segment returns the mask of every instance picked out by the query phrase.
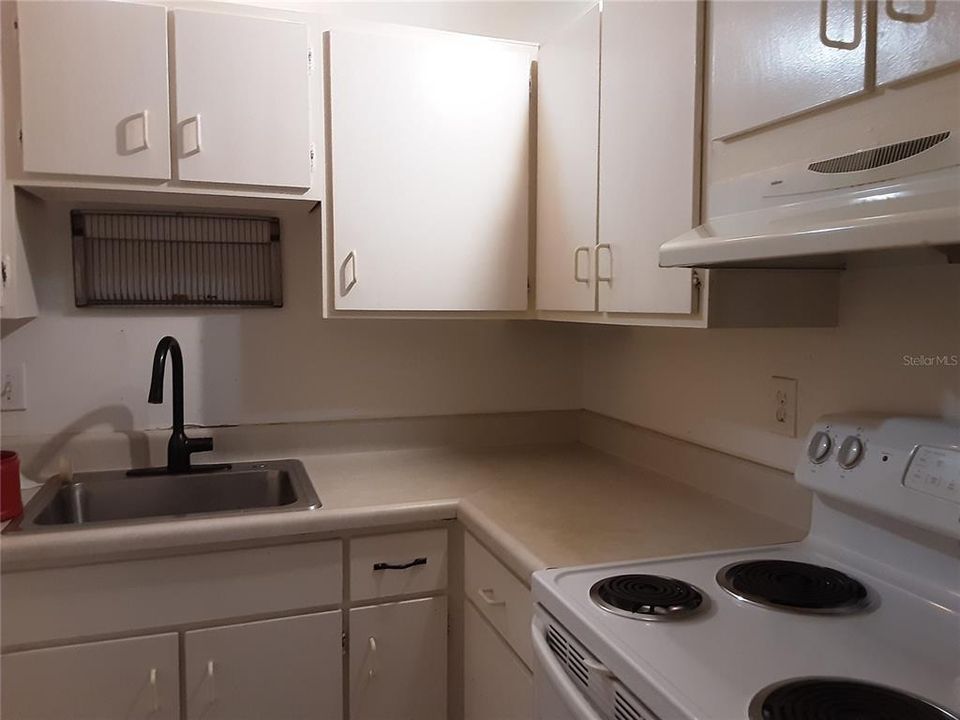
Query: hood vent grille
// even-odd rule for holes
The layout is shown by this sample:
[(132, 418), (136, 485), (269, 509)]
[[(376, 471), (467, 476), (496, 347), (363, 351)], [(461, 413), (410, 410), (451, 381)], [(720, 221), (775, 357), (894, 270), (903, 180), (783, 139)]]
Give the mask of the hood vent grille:
[(589, 687), (589, 672), (583, 661), (583, 655), (579, 652), (552, 626), (547, 626), (546, 640), (552, 651), (565, 666), (572, 677), (577, 680), (585, 687)]
[(615, 693), (615, 699), (614, 710), (615, 720), (657, 720), (656, 716), (640, 703), (627, 697), (618, 690)]
[(825, 160), (812, 163), (808, 166), (808, 170), (819, 173), (843, 173), (870, 170), (902, 160), (925, 151), (950, 137), (951, 132), (947, 131), (923, 137), (869, 149)]

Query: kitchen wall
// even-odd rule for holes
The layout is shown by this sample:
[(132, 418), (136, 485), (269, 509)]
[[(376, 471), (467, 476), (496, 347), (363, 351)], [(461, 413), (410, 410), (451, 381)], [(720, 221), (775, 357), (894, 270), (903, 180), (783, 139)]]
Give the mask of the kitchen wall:
[(176, 336), (183, 346), (186, 371), (186, 415), (189, 423), (226, 424), (569, 408), (579, 407), (579, 341), (570, 328), (516, 321), (429, 321), (321, 320), (318, 212), (308, 216), (305, 208), (283, 212), (285, 296), (284, 308), (235, 311), (108, 310), (74, 308), (68, 203), (49, 203), (38, 212), (47, 225), (34, 229), (28, 242), (41, 316), (10, 332), (5, 325), (0, 353), (4, 369), (27, 363), (27, 411), (2, 413), (2, 434), (53, 434), (64, 430), (123, 429), (170, 426), (170, 407), (146, 404), (152, 354), (157, 340), (166, 333)]
[[(840, 327), (827, 329), (718, 329), (714, 330), (607, 327), (592, 327), (584, 329), (583, 404), (587, 409), (790, 471), (801, 451), (801, 440), (783, 437), (769, 431), (774, 405), (773, 374), (798, 379), (798, 431), (801, 437), (820, 414), (845, 411), (866, 411), (944, 416), (960, 422), (960, 270), (960, 265), (936, 265), (862, 267), (846, 271), (841, 282)], [(937, 365), (936, 356), (947, 356), (947, 365)]]

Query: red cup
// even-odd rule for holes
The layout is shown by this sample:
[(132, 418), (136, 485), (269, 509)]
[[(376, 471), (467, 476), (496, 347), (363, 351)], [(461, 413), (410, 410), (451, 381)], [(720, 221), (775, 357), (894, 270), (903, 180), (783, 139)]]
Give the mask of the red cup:
[(20, 459), (16, 452), (10, 451), (0, 451), (0, 521), (5, 521), (21, 516), (23, 509), (20, 482)]

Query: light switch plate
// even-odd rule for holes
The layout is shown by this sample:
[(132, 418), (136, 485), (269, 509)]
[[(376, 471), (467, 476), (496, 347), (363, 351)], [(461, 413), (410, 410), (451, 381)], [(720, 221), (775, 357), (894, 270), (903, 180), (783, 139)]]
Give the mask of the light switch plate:
[(797, 405), (798, 383), (797, 379), (778, 376), (772, 376), (771, 381), (771, 386), (769, 410), (769, 426), (772, 431), (790, 438), (796, 437), (797, 417)]
[(25, 364), (21, 364), (11, 367), (4, 367), (0, 379), (0, 410), (7, 411), (26, 410), (25, 392), (26, 372)]

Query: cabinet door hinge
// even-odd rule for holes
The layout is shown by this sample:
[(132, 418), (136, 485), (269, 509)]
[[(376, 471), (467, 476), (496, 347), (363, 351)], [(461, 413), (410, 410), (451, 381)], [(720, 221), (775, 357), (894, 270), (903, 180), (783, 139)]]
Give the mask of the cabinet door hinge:
[(343, 632), (341, 635), (341, 646), (342, 654), (346, 656), (347, 648), (347, 633)]
[(309, 154), (310, 168), (312, 172), (315, 167), (315, 160), (316, 156), (315, 147), (312, 143), (309, 150)]
[(22, 144), (23, 138), (23, 133), (22, 128), (20, 128), (18, 134), (18, 139), (21, 144)]
[(308, 48), (307, 55), (307, 62), (308, 74), (313, 72), (314, 59), (313, 48)]

